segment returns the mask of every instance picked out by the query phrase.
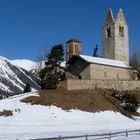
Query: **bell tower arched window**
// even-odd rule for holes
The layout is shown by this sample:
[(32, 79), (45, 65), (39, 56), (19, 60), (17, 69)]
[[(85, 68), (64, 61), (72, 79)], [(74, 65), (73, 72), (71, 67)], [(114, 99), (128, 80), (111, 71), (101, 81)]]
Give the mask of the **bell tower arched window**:
[(108, 38), (111, 37), (111, 28), (109, 26), (106, 31), (107, 32), (107, 36)]
[(119, 26), (119, 35), (122, 37), (124, 37), (124, 27), (123, 26)]

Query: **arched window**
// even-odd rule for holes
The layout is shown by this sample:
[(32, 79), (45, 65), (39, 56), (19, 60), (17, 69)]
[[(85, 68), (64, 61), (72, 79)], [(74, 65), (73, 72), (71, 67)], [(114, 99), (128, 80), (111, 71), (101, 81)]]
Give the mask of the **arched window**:
[(106, 31), (107, 31), (107, 37), (111, 37), (111, 28), (109, 26)]
[(72, 46), (69, 46), (69, 51), (71, 55), (73, 51), (73, 50)]
[(123, 26), (119, 26), (119, 35), (122, 37), (124, 37), (124, 27)]
[(78, 45), (75, 45), (75, 51), (77, 54), (78, 50)]

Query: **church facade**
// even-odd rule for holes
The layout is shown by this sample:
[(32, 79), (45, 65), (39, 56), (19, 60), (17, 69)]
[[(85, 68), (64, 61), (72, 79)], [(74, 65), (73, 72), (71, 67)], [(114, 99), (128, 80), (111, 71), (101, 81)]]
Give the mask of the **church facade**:
[(133, 71), (131, 67), (129, 65), (129, 61), (128, 32), (128, 26), (125, 20), (124, 13), (123, 15), (122, 9), (119, 10), (118, 15), (116, 19), (114, 18), (113, 13), (111, 9), (109, 9), (106, 18), (102, 31), (102, 50), (103, 48), (102, 58), (83, 55), (81, 55), (82, 49), (82, 47), (81, 42), (76, 39), (72, 39), (68, 41), (67, 40), (66, 47), (66, 77), (68, 79), (74, 79), (93, 80), (137, 80), (137, 73)]

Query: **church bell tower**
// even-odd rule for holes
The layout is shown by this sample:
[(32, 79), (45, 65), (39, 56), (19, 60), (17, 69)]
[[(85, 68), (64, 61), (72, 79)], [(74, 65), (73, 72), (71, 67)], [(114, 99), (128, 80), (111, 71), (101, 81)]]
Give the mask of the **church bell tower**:
[(129, 57), (128, 36), (128, 26), (125, 20), (125, 18), (122, 9), (119, 9), (119, 11), (117, 17), (118, 18), (114, 18), (113, 13), (111, 9), (110, 8), (107, 14), (105, 22), (103, 27), (102, 34), (102, 40), (103, 54), (103, 58), (118, 60), (122, 61), (128, 64), (129, 64)]
[(81, 55), (82, 47), (81, 46), (81, 42), (76, 39), (73, 38), (71, 39), (66, 42), (66, 61), (67, 63), (69, 59), (74, 55)]

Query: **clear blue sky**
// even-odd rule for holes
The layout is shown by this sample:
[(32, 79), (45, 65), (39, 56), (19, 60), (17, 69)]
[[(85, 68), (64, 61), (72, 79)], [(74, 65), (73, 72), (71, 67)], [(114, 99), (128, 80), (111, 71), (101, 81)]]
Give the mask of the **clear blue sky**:
[(73, 37), (77, 38), (82, 42), (83, 46), (83, 54), (92, 55), (93, 49), (97, 43), (101, 54), (102, 46), (102, 28), (105, 18), (107, 12), (109, 8), (112, 8), (115, 16), (116, 16), (119, 8), (122, 8), (126, 18), (129, 28), (129, 40), (130, 56), (136, 50), (140, 50), (140, 0), (0, 0), (0, 56), (6, 57), (10, 59), (19, 59), (24, 58), (33, 60), (37, 60), (40, 54), (42, 53), (44, 46), (48, 45), (48, 50), (54, 45), (60, 43), (65, 44), (66, 41)]

